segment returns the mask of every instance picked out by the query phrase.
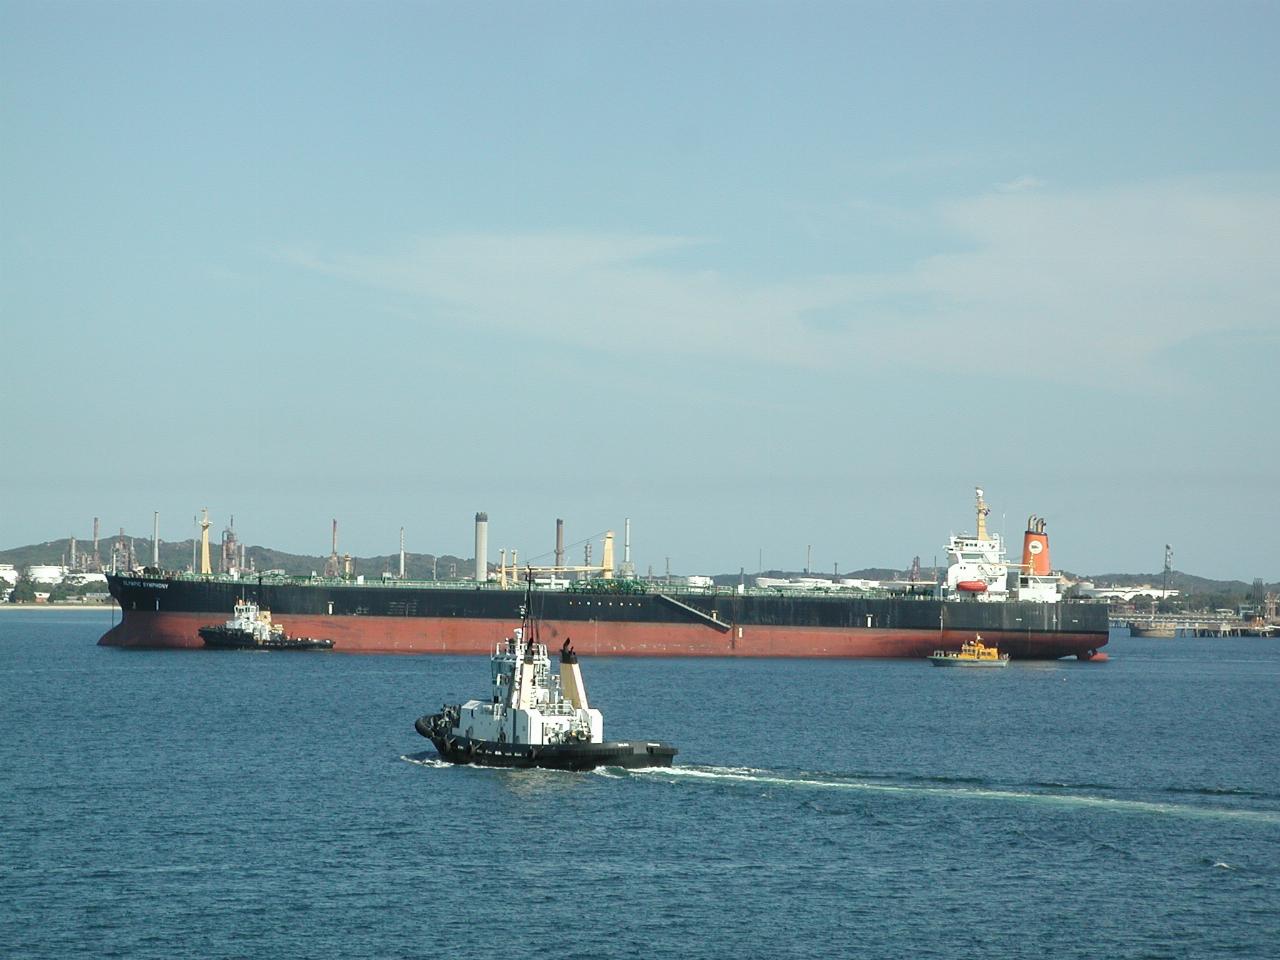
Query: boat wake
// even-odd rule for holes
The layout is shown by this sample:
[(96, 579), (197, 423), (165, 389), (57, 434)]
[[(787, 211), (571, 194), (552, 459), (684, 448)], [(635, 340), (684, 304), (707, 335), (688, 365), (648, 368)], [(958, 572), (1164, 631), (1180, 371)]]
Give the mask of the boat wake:
[[(1221, 820), (1239, 820), (1280, 826), (1280, 810), (1204, 805), (1181, 799), (1143, 799), (1121, 795), (1130, 791), (1125, 788), (1094, 783), (1034, 782), (1023, 784), (996, 784), (981, 778), (899, 774), (788, 772), (741, 766), (677, 765), (669, 767), (625, 768), (601, 766), (585, 774), (562, 771), (519, 771), (518, 776), (527, 777), (551, 773), (573, 777), (588, 775), (613, 782), (637, 778), (672, 784), (715, 785), (759, 791), (786, 790), (928, 798), (940, 801), (1023, 803), (1120, 813)], [(1244, 790), (1169, 788), (1161, 792), (1176, 797), (1273, 799), (1269, 795)], [(432, 751), (402, 755), (400, 760), (433, 769), (468, 769), (441, 759)], [(832, 813), (824, 807), (810, 805), (818, 812)]]
[(455, 767), (456, 765), (440, 759), (434, 752), (422, 752), (422, 753), (402, 755), (399, 759), (406, 762), (430, 768), (443, 769)]
[(1064, 784), (995, 785), (980, 779), (963, 777), (881, 776), (800, 772), (790, 773), (753, 768), (698, 765), (678, 765), (668, 768), (649, 768), (625, 772), (625, 776), (643, 776), (672, 783), (736, 785), (751, 788), (768, 788), (892, 795), (931, 798), (939, 800), (1039, 804), (1122, 813), (1209, 819), (1233, 819), (1280, 825), (1280, 811), (1201, 805), (1183, 802), (1100, 795), (1098, 791), (1118, 792), (1122, 789), (1089, 784), (1085, 793)]

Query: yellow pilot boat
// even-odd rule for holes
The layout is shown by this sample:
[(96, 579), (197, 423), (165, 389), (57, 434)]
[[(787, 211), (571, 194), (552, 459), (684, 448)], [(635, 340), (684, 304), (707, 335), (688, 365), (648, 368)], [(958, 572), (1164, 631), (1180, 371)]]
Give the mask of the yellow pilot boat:
[(966, 641), (959, 652), (952, 651), (936, 650), (928, 659), (936, 666), (1006, 667), (1009, 662), (1009, 654), (1000, 654), (997, 648), (983, 644), (980, 633), (971, 641)]

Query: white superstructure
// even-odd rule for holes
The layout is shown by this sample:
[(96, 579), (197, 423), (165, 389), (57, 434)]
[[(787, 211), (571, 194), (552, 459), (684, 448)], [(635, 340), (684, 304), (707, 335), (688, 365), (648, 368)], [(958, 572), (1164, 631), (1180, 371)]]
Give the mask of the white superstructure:
[(1007, 599), (1007, 583), (1008, 567), (1003, 539), (999, 534), (988, 535), (986, 519), (990, 511), (983, 498), (983, 490), (975, 487), (976, 499), (977, 531), (975, 535), (962, 534), (950, 536), (946, 551), (949, 563), (945, 588), (948, 595), (969, 595), (979, 600), (1000, 601)]
[(470, 700), (446, 712), (456, 711), (449, 734), (454, 738), (525, 745), (540, 745), (584, 742), (603, 743), (603, 714), (589, 706), (578, 663), (566, 643), (560, 675), (552, 673), (546, 645), (526, 637), (525, 628), (517, 628), (512, 637), (498, 644), (491, 659), (492, 693), (490, 701)]
[(261, 644), (273, 638), (283, 638), (283, 627), (272, 623), (270, 611), (262, 611), (254, 601), (241, 600), (235, 604), (232, 620), (225, 621), (225, 628), (229, 631), (238, 632), (251, 635), (255, 643)]
[(1011, 598), (1008, 585), (1010, 568), (1017, 570), (1014, 600), (1041, 603), (1057, 603), (1061, 600), (1060, 579), (1052, 570), (1045, 519), (1033, 515), (1029, 518), (1023, 540), (1021, 563), (1011, 564), (1006, 559), (1004, 540), (999, 534), (988, 534), (986, 520), (989, 513), (981, 488), (975, 488), (977, 531), (975, 535), (953, 535), (946, 547), (949, 564), (943, 596), (957, 598), (966, 596), (979, 601), (1004, 601)]

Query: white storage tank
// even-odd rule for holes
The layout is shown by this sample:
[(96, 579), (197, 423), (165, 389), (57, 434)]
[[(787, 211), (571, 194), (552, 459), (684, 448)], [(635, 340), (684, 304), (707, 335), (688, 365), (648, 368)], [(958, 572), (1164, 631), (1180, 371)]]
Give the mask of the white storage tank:
[(27, 568), (28, 578), (34, 582), (46, 584), (57, 584), (62, 582), (66, 572), (65, 568), (59, 565), (32, 565)]

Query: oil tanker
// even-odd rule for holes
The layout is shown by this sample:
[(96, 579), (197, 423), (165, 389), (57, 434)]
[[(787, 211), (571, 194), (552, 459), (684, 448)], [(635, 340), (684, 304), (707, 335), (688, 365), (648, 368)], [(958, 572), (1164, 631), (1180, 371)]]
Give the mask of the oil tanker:
[[(957, 649), (977, 633), (1014, 659), (1106, 659), (1100, 650), (1109, 637), (1106, 604), (1062, 598), (1050, 564), (1045, 522), (1033, 516), (1027, 523), (1021, 564), (1007, 562), (1002, 536), (986, 531), (988, 509), (977, 489), (977, 533), (952, 536), (947, 546), (949, 564), (945, 583), (761, 580), (723, 587), (618, 579), (606, 562), (599, 577), (583, 581), (548, 580), (529, 590), (504, 568), (495, 581), (485, 571), (474, 581), (371, 580), (337, 576), (297, 578), (280, 575), (164, 573), (151, 568), (107, 576), (110, 592), (121, 608), (121, 619), (98, 642), (106, 646), (153, 648), (200, 648), (200, 628), (219, 620), (242, 599), (255, 602), (291, 633), (332, 638), (335, 651), (489, 654), (531, 603), (542, 643), (560, 645), (568, 639), (579, 652), (595, 656), (855, 657), (922, 658), (939, 649)], [(477, 573), (485, 555), (477, 514)]]

